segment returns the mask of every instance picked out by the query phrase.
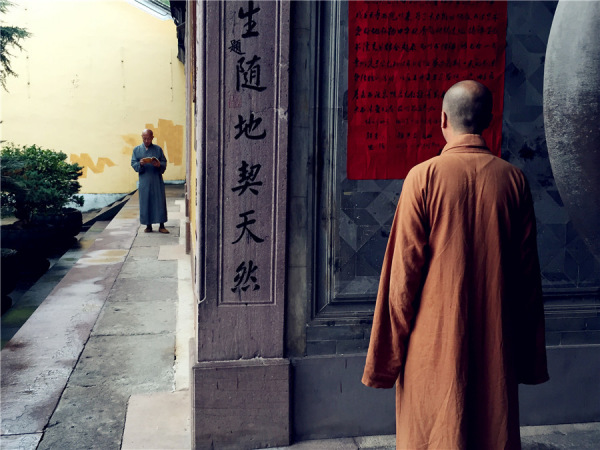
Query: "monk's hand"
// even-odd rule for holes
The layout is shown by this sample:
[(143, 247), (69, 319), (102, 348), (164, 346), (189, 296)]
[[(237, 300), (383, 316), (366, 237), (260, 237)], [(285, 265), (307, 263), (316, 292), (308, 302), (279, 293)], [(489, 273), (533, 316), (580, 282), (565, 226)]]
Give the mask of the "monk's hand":
[(158, 160), (154, 159), (152, 161), (152, 165), (156, 168), (160, 167), (160, 162)]
[(146, 160), (142, 159), (140, 161), (140, 165), (143, 166), (144, 166), (146, 162), (144, 161)]

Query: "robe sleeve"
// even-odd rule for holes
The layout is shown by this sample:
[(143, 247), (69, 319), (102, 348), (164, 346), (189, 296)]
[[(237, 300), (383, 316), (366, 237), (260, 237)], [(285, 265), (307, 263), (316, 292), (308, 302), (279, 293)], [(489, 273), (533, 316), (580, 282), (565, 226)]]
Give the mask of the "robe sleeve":
[(164, 174), (165, 171), (167, 166), (167, 161), (163, 151), (161, 147), (160, 151), (160, 155), (158, 159), (159, 159), (160, 164), (160, 168), (159, 170), (161, 174)]
[(134, 170), (139, 173), (144, 173), (145, 169), (143, 165), (140, 164), (140, 158), (136, 158), (136, 152), (135, 147), (132, 154), (131, 163), (131, 165)]
[(519, 265), (517, 272), (519, 279), (517, 283), (519, 295), (519, 300), (516, 313), (517, 371), (518, 382), (526, 384), (539, 384), (548, 380), (547, 362), (545, 340), (545, 322), (539, 261), (537, 247), (536, 224), (532, 198), (528, 184), (525, 182), (520, 218), (521, 222)]
[(403, 367), (408, 340), (413, 324), (426, 263), (429, 229), (429, 223), (426, 211), (426, 184), (418, 179), (422, 177), (413, 170), (407, 176), (404, 183), (394, 219), (384, 259), (375, 309), (369, 347), (362, 382), (367, 386), (378, 388), (389, 388), (393, 387)]

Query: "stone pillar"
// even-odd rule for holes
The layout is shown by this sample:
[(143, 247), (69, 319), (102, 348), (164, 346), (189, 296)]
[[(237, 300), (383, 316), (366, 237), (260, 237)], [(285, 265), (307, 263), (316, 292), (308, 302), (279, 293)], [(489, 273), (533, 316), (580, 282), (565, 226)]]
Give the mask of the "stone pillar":
[(289, 2), (232, 1), (199, 3), (198, 33), (203, 35), (199, 42), (204, 71), (198, 74), (204, 94), (196, 100), (203, 103), (204, 123), (197, 124), (204, 134), (201, 165), (198, 169), (204, 206), (201, 216), (199, 243), (205, 248), (199, 255), (199, 298), (197, 334), (197, 361), (193, 368), (193, 427), (195, 448), (244, 449), (289, 445), (289, 361), (284, 358), (284, 318), (288, 127), (287, 122), (289, 32)]
[(600, 2), (578, 2), (561, 0), (557, 7), (547, 45), (544, 79), (544, 117), (548, 150), (554, 178), (564, 204), (575, 226), (592, 252), (600, 259), (600, 139), (600, 41), (597, 36), (600, 25)]

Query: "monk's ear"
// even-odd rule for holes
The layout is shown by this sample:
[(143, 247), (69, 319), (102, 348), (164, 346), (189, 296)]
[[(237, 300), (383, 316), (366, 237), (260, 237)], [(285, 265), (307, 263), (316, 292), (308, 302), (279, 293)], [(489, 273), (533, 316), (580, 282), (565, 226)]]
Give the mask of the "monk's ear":
[(447, 115), (442, 109), (441, 116), (441, 127), (442, 129), (446, 129), (448, 126), (448, 120)]

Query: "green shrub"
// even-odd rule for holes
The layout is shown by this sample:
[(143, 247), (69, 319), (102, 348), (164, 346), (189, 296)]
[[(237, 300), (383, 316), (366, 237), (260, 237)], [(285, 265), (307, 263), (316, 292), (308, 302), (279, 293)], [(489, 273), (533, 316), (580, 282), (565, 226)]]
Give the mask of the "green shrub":
[(66, 154), (39, 147), (35, 145), (19, 147), (11, 143), (7, 143), (2, 146), (1, 154), (2, 190), (1, 194), (2, 208), (4, 213), (12, 211), (17, 218), (29, 223), (33, 214), (41, 214), (58, 212), (71, 201), (79, 206), (83, 205), (83, 197), (77, 194), (81, 187), (78, 178), (84, 168), (75, 163), (66, 163)]

